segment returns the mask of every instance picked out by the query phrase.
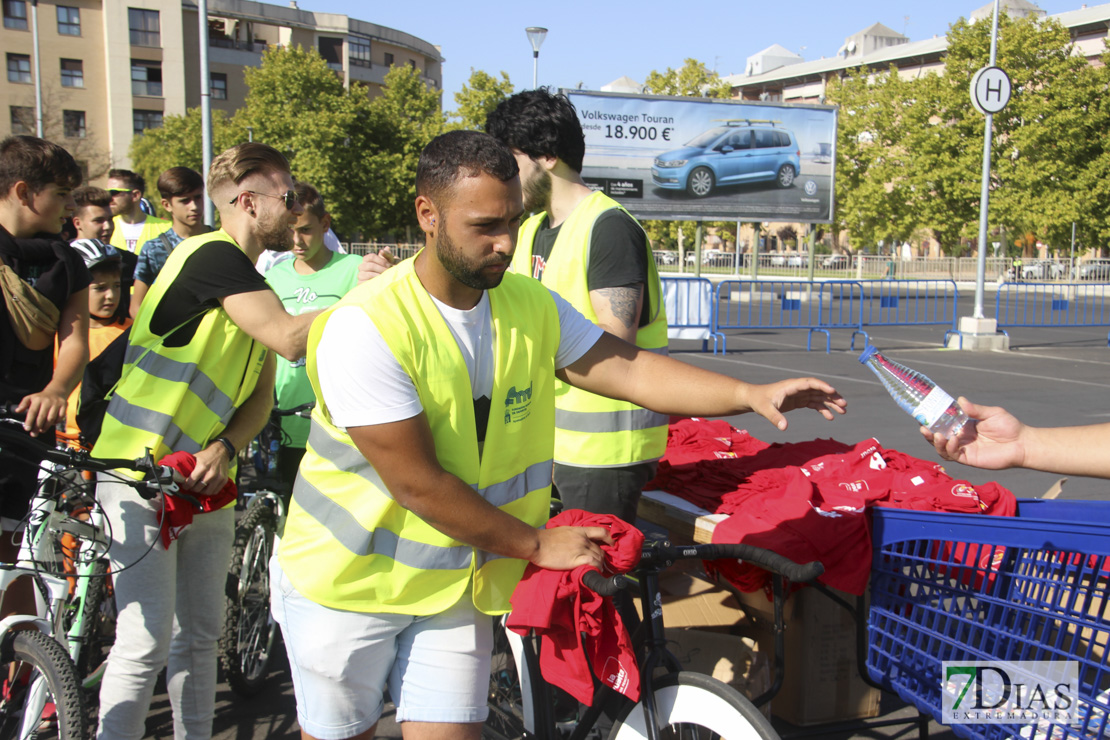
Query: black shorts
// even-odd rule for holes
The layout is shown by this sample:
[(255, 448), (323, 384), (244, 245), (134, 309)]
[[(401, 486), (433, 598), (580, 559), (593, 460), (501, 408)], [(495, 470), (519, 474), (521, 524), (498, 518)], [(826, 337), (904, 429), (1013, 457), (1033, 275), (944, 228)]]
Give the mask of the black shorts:
[[(33, 452), (35, 446), (29, 445), (25, 448), (20, 446), (0, 450), (0, 517), (15, 520), (22, 520), (28, 512), (30, 503), (38, 487), (41, 462)], [(35, 438), (51, 444), (54, 442), (54, 436), (52, 432)]]

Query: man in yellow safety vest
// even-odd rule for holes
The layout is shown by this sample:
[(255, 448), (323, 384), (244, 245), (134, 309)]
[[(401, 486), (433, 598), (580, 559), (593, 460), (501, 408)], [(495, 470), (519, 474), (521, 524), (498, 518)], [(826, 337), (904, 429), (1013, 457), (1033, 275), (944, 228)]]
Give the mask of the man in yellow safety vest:
[(458, 130), (435, 138), (422, 152), (417, 171), (415, 214), (427, 240), (423, 251), (351, 291), (312, 325), (305, 366), (317, 400), (285, 530), (271, 569), (273, 613), (281, 625), (292, 669), (303, 738), (373, 738), (387, 682), (406, 740), (478, 739), (485, 716), (491, 651), (491, 615), (503, 614), (527, 562), (559, 571), (600, 562), (605, 527), (540, 528), (548, 517), (556, 408), (555, 381), (653, 408), (662, 414), (723, 415), (755, 411), (785, 429), (784, 411), (813, 407), (830, 419), (846, 405), (830, 385), (809, 377), (755, 386), (648, 352), (600, 330), (559, 296), (529, 277), (508, 272), (523, 211), (521, 184), (513, 153), (485, 133)]

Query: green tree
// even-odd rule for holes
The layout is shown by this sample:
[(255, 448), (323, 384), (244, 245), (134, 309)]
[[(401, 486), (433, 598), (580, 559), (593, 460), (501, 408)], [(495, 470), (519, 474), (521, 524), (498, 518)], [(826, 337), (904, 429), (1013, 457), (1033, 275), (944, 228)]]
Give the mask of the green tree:
[[(147, 184), (147, 196), (160, 215), (167, 216), (162, 208), (155, 184), (163, 171), (175, 166), (186, 166), (203, 173), (202, 137), (202, 118), (200, 107), (187, 110), (186, 115), (167, 115), (161, 128), (147, 129), (144, 133), (133, 138), (130, 148), (130, 156), (133, 169), (144, 177)], [(246, 139), (246, 132), (234, 126), (223, 111), (215, 109), (212, 113), (213, 149), (218, 152)]]
[(449, 115), (458, 120), (457, 126), (464, 129), (477, 130), (484, 129), (486, 118), (501, 102), (513, 94), (514, 89), (507, 73), (501, 70), (499, 79), (483, 71), (471, 68), (471, 74), (468, 80), (459, 91), (454, 94), (454, 99), (458, 108)]
[(380, 183), (365, 154), (382, 135), (375, 122), (366, 88), (356, 82), (346, 89), (342, 80), (316, 52), (296, 47), (270, 48), (264, 53), (261, 67), (247, 69), (245, 75), (249, 91), (245, 105), (234, 117), (234, 125), (241, 130), (250, 125), (254, 140), (266, 143), (283, 152), (289, 160), (294, 177), (312, 184), (321, 192), (335, 220), (337, 230), (347, 234), (373, 232), (378, 225), (375, 209), (376, 185)]
[(732, 97), (730, 85), (715, 72), (709, 70), (703, 63), (688, 57), (678, 70), (668, 67), (665, 72), (651, 71), (645, 82), (645, 91), (653, 94), (694, 97), (706, 97), (727, 99)]
[(378, 229), (396, 233), (405, 232), (406, 241), (412, 241), (412, 227), (416, 225), (414, 206), (416, 169), (421, 151), (434, 137), (444, 132), (446, 124), (440, 105), (439, 92), (428, 87), (415, 70), (407, 66), (396, 66), (385, 76), (383, 94), (370, 103), (370, 120), (376, 136), (365, 151), (365, 161), (372, 173), (373, 181), (364, 182), (362, 187), (374, 190), (372, 207)]

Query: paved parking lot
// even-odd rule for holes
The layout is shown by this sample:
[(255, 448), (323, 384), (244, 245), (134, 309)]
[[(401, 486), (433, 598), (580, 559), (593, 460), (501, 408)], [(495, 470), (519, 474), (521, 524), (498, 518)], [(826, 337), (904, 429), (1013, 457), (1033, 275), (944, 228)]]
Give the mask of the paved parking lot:
[[(1110, 416), (1110, 351), (1104, 329), (1028, 329), (1011, 331), (1011, 351), (978, 353), (941, 349), (943, 330), (933, 327), (887, 327), (872, 333), (873, 343), (896, 360), (924, 372), (954, 395), (964, 395), (979, 403), (1005, 406), (1029, 424), (1074, 425), (1106, 421)], [(805, 351), (805, 331), (731, 332), (728, 355), (701, 354), (699, 342), (681, 342), (671, 345), (676, 357), (699, 366), (757, 383), (810, 373), (830, 380), (849, 401), (849, 415), (828, 423), (814, 413), (794, 412), (788, 429), (781, 433), (761, 418), (745, 415), (729, 420), (766, 441), (797, 441), (826, 436), (852, 443), (874, 436), (885, 446), (932, 460), (936, 453), (918, 434), (916, 424), (891, 400), (875, 378), (857, 359), (862, 346), (848, 350), (850, 332), (833, 332), (833, 352)], [(260, 695), (248, 700), (235, 698), (222, 684), (215, 726), (217, 740), (238, 740), (299, 737), (289, 676), (281, 656), (280, 666)], [(989, 472), (957, 467), (948, 472), (977, 484), (995, 480), (1022, 497), (1040, 497), (1060, 476), (1026, 471)], [(842, 740), (887, 737), (915, 737), (916, 730), (904, 725), (866, 729), (809, 728), (809, 736)], [(1094, 499), (1110, 497), (1110, 483), (1073, 477), (1064, 486), (1062, 498)], [(171, 738), (172, 729), (166, 696), (158, 694), (147, 727), (152, 738)], [(916, 715), (888, 696), (882, 705), (885, 718), (906, 719)], [(399, 729), (388, 713), (379, 727), (379, 737), (399, 737)], [(952, 732), (933, 723), (929, 735), (938, 740), (953, 738)]]

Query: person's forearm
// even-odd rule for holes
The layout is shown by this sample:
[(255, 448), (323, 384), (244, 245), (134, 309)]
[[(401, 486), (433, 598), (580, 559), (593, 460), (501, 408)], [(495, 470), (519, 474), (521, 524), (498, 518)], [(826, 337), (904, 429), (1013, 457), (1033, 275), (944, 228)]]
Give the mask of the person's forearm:
[(292, 362), (306, 356), (308, 337), (313, 321), (323, 311), (313, 311), (294, 316), (288, 314), (287, 330), (284, 334), (282, 346), (272, 348), (284, 358)]
[(641, 350), (610, 335), (603, 335), (595, 347), (605, 354), (607, 349), (602, 343), (614, 345), (612, 355), (600, 361), (580, 376), (568, 379), (575, 385), (598, 394), (627, 401), (663, 414), (686, 416), (725, 416), (752, 411), (746, 399), (746, 392), (750, 384), (660, 355)]
[(89, 321), (87, 308), (88, 302), (88, 293), (87, 289), (71, 296), (62, 313), (57, 334), (58, 349), (52, 379), (43, 390), (51, 393), (55, 393), (67, 398), (81, 381), (85, 367), (89, 360)]
[(244, 449), (261, 431), (269, 419), (273, 406), (274, 373), (275, 361), (271, 353), (265, 361), (261, 374), (254, 390), (244, 403), (237, 409), (220, 435), (228, 439), (237, 451)]
[(1110, 478), (1110, 457), (1105, 453), (1110, 445), (1110, 422), (1087, 426), (1051, 428), (1024, 427), (1021, 441), (1026, 454), (1023, 467), (1059, 474)]

